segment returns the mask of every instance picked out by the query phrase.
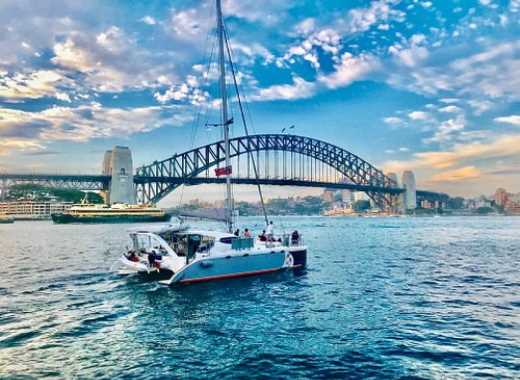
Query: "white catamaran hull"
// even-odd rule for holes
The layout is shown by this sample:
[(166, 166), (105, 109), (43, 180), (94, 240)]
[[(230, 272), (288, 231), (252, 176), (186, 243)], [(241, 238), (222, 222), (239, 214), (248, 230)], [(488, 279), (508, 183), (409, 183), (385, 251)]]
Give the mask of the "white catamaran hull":
[(147, 263), (130, 261), (123, 255), (121, 259), (126, 273), (131, 272), (162, 279), (161, 283), (166, 285), (181, 284), (188, 284), (260, 275), (290, 269), (302, 269), (306, 263), (306, 246), (296, 246), (281, 250), (263, 252), (245, 251), (224, 256), (206, 257), (198, 258), (175, 272), (165, 259), (158, 267), (150, 267)]

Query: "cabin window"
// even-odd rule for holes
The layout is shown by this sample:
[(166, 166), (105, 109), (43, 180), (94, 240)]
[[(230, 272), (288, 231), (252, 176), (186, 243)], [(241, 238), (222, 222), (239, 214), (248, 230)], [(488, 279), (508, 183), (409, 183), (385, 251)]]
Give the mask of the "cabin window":
[(219, 240), (221, 243), (228, 244), (232, 244), (233, 240), (235, 240), (238, 238), (233, 236), (231, 237), (224, 237)]

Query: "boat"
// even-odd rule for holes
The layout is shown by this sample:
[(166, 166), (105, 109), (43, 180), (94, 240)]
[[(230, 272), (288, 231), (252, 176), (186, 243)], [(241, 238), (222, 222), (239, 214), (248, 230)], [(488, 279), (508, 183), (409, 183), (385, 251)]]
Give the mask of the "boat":
[(78, 223), (135, 223), (164, 222), (169, 221), (170, 217), (164, 210), (156, 207), (144, 205), (112, 204), (113, 205), (97, 204), (82, 203), (74, 205), (69, 209), (63, 213), (55, 213), (51, 214), (52, 221), (57, 224)]
[[(227, 227), (225, 231), (215, 231), (192, 228), (181, 223), (143, 227), (130, 230), (131, 248), (118, 258), (122, 265), (121, 274), (135, 274), (156, 280), (165, 285), (188, 284), (264, 274), (288, 270), (300, 270), (306, 268), (307, 256), (307, 248), (303, 243), (301, 235), (295, 230), (291, 235), (275, 236), (273, 229), (273, 222), (268, 220), (260, 184), (256, 182), (264, 216), (265, 230), (259, 237), (252, 237), (249, 232), (243, 236), (234, 233), (236, 225), (231, 180), (232, 167), (230, 158), (229, 137), (229, 127), (233, 120), (228, 118), (228, 104), (225, 65), (225, 45), (227, 49), (228, 59), (240, 109), (245, 133), (249, 134), (241, 102), (230, 52), (229, 44), (223, 21), (221, 0), (216, 0), (217, 29), (219, 52), (218, 56), (220, 75), (220, 97), (221, 123), (213, 125), (223, 128), (225, 166), (214, 171), (217, 176), (226, 176), (226, 195), (223, 219)], [(258, 180), (257, 164), (253, 154), (249, 153), (255, 176)]]
[(301, 270), (305, 268), (307, 248), (302, 243), (301, 238), (293, 239), (288, 234), (275, 241), (262, 241), (258, 238), (246, 237), (238, 237), (230, 233), (207, 230), (199, 230), (171, 224), (160, 226), (152, 226), (131, 230), (130, 235), (132, 246), (120, 259), (123, 267), (119, 274), (136, 274), (149, 279), (156, 280), (165, 285), (189, 284), (258, 275), (287, 270)]
[(14, 223), (14, 218), (9, 216), (6, 214), (0, 214), (0, 224), (10, 224)]

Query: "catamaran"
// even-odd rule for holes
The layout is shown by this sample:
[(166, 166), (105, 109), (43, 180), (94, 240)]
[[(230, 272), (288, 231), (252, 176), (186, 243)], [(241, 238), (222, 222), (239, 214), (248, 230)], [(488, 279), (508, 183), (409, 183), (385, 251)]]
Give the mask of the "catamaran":
[[(193, 283), (257, 275), (285, 270), (305, 268), (307, 259), (307, 248), (296, 231), (289, 235), (275, 236), (271, 233), (257, 237), (246, 236), (242, 237), (234, 235), (234, 215), (231, 182), (232, 167), (230, 158), (229, 127), (234, 121), (228, 117), (228, 101), (226, 81), (226, 57), (229, 63), (246, 136), (248, 131), (236, 80), (234, 67), (231, 57), (229, 43), (223, 20), (221, 0), (216, 0), (217, 31), (218, 37), (218, 64), (220, 73), (221, 123), (217, 125), (223, 128), (225, 148), (225, 167), (216, 170), (216, 175), (224, 175), (226, 180), (226, 192), (224, 217), (227, 227), (225, 232), (195, 229), (181, 224), (170, 224), (136, 228), (130, 231), (132, 247), (119, 258), (123, 266), (122, 273), (139, 275), (156, 279), (162, 284), (168, 285)], [(257, 186), (267, 230), (270, 231), (261, 188), (259, 184)], [(253, 171), (258, 179), (257, 164), (250, 153)]]

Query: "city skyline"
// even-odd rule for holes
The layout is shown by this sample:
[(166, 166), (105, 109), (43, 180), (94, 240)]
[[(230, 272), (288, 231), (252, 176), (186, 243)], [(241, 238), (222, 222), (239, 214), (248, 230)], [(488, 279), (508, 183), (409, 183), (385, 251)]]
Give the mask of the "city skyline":
[[(519, 0), (437, 3), (426, 1), (375, 0), (346, 2), (334, 1), (259, 2), (226, 0), (223, 5), (243, 93), (248, 97), (254, 132), (276, 133), (295, 124), (292, 133), (320, 138), (343, 147), (386, 171), (414, 170), (419, 186), (456, 195), (473, 196), (492, 193), (499, 187), (520, 191), (520, 85)], [(63, 0), (34, 4), (22, 1), (3, 2), (0, 6), (4, 38), (0, 42), (4, 53), (0, 61), (0, 171), (100, 173), (103, 152), (117, 144), (131, 147), (136, 167), (221, 138), (218, 130), (205, 128), (203, 123), (218, 120), (216, 83), (211, 73), (204, 78), (206, 60), (212, 44), (208, 35), (214, 24), (211, 1), (90, 2), (86, 4)], [(313, 194), (320, 190), (270, 189), (267, 195)], [(209, 192), (221, 198), (220, 186), (191, 189), (193, 199)], [(238, 195), (254, 191), (244, 187)], [(234, 128), (235, 135), (241, 134), (238, 123)]]

